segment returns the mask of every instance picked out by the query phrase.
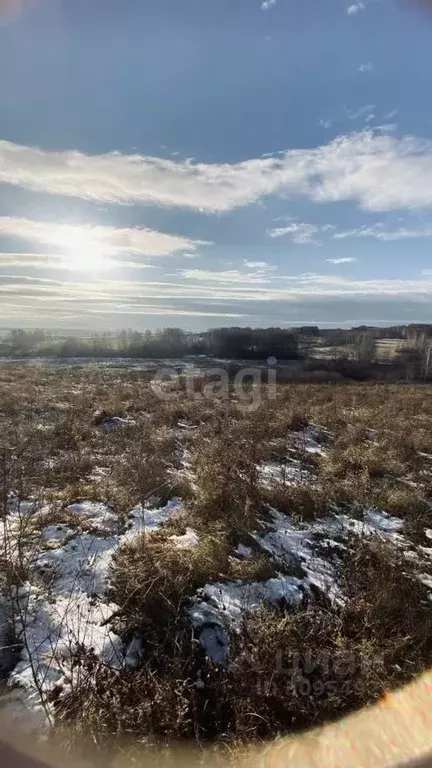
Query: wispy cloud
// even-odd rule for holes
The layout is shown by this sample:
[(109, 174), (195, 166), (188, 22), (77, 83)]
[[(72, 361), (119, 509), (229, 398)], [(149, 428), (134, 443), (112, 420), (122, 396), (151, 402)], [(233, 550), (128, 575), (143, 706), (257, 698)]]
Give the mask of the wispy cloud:
[(272, 274), (275, 270), (275, 267), (264, 262), (252, 262), (244, 261), (246, 270), (233, 269), (227, 270), (181, 269), (178, 273), (180, 277), (189, 280), (213, 283), (219, 283), (227, 285), (258, 284), (270, 283), (272, 279)]
[(110, 226), (97, 226), (88, 224), (76, 225), (47, 222), (15, 217), (0, 217), (0, 234), (26, 241), (33, 244), (38, 243), (62, 251), (64, 257), (72, 247), (89, 249), (93, 248), (108, 255), (125, 254), (149, 256), (167, 256), (183, 250), (194, 251), (202, 242), (193, 240), (148, 229), (136, 228), (118, 228)]
[(193, 310), (193, 303), (199, 301), (205, 304), (205, 311), (209, 313), (220, 311), (220, 303), (229, 304), (231, 309), (225, 311), (242, 314), (242, 302), (254, 302), (293, 301), (304, 298), (321, 296), (323, 298), (357, 296), (400, 296), (413, 297), (432, 296), (432, 278), (428, 275), (412, 279), (350, 279), (339, 275), (310, 273), (282, 276), (276, 276), (264, 286), (258, 281), (252, 281), (245, 286), (243, 272), (234, 270), (192, 270), (181, 272), (182, 282), (105, 280), (96, 282), (74, 282), (0, 274), (0, 305), (9, 300), (15, 303), (22, 299), (35, 306), (40, 302), (50, 301), (52, 305), (73, 302), (78, 310), (80, 304), (95, 311), (113, 308), (123, 308), (125, 315), (130, 310), (153, 305), (168, 307), (172, 301), (176, 307), (180, 301)]
[(322, 324), (345, 324), (358, 325), (366, 319), (370, 322), (379, 315), (381, 321), (403, 322), (404, 313), (409, 313), (409, 319), (427, 322), (427, 314), (432, 298), (432, 275), (425, 274), (414, 279), (352, 280), (340, 275), (308, 273), (283, 276), (269, 271), (264, 281), (257, 276), (245, 281), (245, 276), (250, 270), (270, 268), (265, 262), (250, 262), (246, 269), (230, 270), (186, 270), (173, 281), (131, 280), (88, 280), (79, 282), (71, 276), (69, 281), (0, 273), (0, 320), (5, 324), (33, 327), (36, 316), (38, 323), (51, 327), (116, 327), (123, 326), (148, 327), (171, 321), (190, 329), (195, 317), (200, 327), (211, 324), (210, 319), (226, 324), (233, 320), (248, 324), (297, 324), (304, 319)]
[[(387, 228), (383, 222), (377, 222), (371, 225), (365, 225), (348, 230), (338, 229), (337, 225), (329, 224), (319, 225), (314, 223), (293, 221), (285, 226), (267, 230), (267, 235), (272, 238), (277, 238), (288, 236), (295, 242), (302, 245), (311, 243), (321, 245), (324, 235), (337, 240), (356, 238), (372, 238), (384, 242), (389, 242), (408, 239), (423, 239), (432, 238), (432, 223), (424, 223), (416, 227), (400, 226), (393, 229)], [(329, 263), (344, 263), (356, 260), (352, 258), (344, 258), (340, 260), (328, 259)]]
[(367, 63), (363, 63), (359, 66), (358, 71), (361, 73), (369, 72), (373, 71), (374, 65), (373, 67), (373, 63), (369, 62), (365, 62)]
[[(19, 269), (48, 270), (58, 270), (73, 269), (79, 272), (79, 267), (68, 262), (65, 258), (65, 254), (45, 253), (38, 252), (34, 253), (0, 252), (0, 267), (15, 267)], [(155, 265), (141, 259), (127, 260), (123, 258), (120, 260), (110, 259), (105, 268), (109, 269), (156, 269)]]
[(274, 270), (274, 266), (270, 265), (266, 262), (260, 261), (251, 261), (244, 259), (243, 262), (246, 268), (255, 269), (267, 271), (271, 271)]
[(332, 231), (337, 228), (330, 224), (321, 225), (305, 222), (292, 221), (292, 222), (283, 227), (279, 227), (267, 230), (268, 236), (273, 239), (290, 235), (293, 242), (300, 245), (315, 244), (320, 245), (321, 241), (317, 236)]
[(347, 114), (348, 118), (352, 121), (356, 120), (360, 118), (366, 118), (370, 115), (374, 113), (375, 108), (375, 104), (367, 104), (357, 109), (351, 110), (347, 110)]
[(385, 242), (389, 242), (407, 239), (420, 239), (432, 237), (432, 224), (422, 226), (417, 228), (400, 227), (393, 230), (384, 228), (386, 227), (381, 221), (370, 226), (364, 226), (354, 229), (341, 231), (334, 233), (333, 237), (336, 239), (361, 238), (373, 238)]
[(12, 252), (2, 252), (0, 255), (0, 267), (11, 267), (39, 269), (44, 268), (58, 268), (64, 258), (59, 254), (24, 253)]
[(353, 257), (342, 257), (338, 258), (331, 258), (327, 259), (327, 262), (336, 265), (351, 263), (352, 263), (358, 260), (357, 259)]
[(360, 12), (365, 10), (365, 6), (363, 2), (358, 2), (352, 4), (348, 6), (346, 10), (347, 14), (351, 16), (356, 15)]
[[(340, 136), (329, 143), (312, 149), (292, 149), (278, 155), (231, 164), (210, 164), (175, 161), (138, 155), (132, 156), (115, 153), (104, 155), (86, 155), (73, 151), (49, 152), (0, 141), (0, 181), (43, 192), (113, 203), (144, 203), (188, 208), (215, 213), (227, 211), (256, 202), (269, 195), (282, 194), (286, 197), (303, 196), (318, 202), (353, 200), (366, 210), (419, 209), (432, 206), (432, 141), (410, 136), (402, 138), (368, 130)], [(166, 240), (162, 252), (175, 244)]]
[(303, 319), (326, 324), (359, 324), (365, 321), (374, 322), (379, 315), (380, 321), (403, 322), (404, 313), (409, 313), (409, 319), (426, 322), (432, 296), (432, 275), (425, 274), (413, 279), (350, 279), (341, 275), (308, 273), (281, 276), (274, 274), (264, 285), (258, 281), (245, 283), (243, 271), (223, 270), (204, 270), (183, 275), (174, 282), (142, 280), (67, 281), (6, 274), (0, 274), (0, 318), (3, 323), (32, 327), (36, 316), (39, 324), (57, 327), (118, 327), (122, 325), (146, 327), (165, 322), (171, 316), (185, 327), (191, 327), (191, 318), (204, 318), (200, 325), (207, 325), (205, 318), (219, 318), (224, 325), (228, 319), (239, 319), (248, 324), (299, 324)]
[(385, 133), (386, 134), (391, 133), (397, 130), (398, 128), (398, 124), (396, 123), (386, 123), (388, 124), (376, 125), (374, 127), (374, 131), (377, 132)]
[(318, 240), (315, 239), (315, 236), (319, 230), (319, 227), (313, 224), (302, 222), (294, 222), (284, 227), (279, 227), (268, 230), (267, 233), (269, 237), (274, 239), (290, 235), (293, 242), (303, 245), (306, 244), (318, 244)]
[(261, 4), (261, 9), (265, 11), (269, 10), (274, 7), (275, 7), (276, 3), (277, 0), (264, 0)]
[[(290, 235), (293, 241), (299, 244), (322, 244), (322, 239), (324, 235), (337, 240), (342, 240), (354, 238), (372, 238), (384, 242), (389, 242), (408, 239), (425, 239), (432, 238), (432, 223), (424, 223), (416, 227), (400, 226), (393, 229), (388, 228), (383, 222), (377, 222), (371, 225), (365, 225), (348, 230), (338, 229), (337, 225), (329, 224), (320, 225), (312, 223), (294, 221), (286, 226), (267, 230), (268, 237), (278, 238)], [(344, 263), (356, 260), (352, 258), (344, 258), (340, 260), (328, 259), (329, 263)]]

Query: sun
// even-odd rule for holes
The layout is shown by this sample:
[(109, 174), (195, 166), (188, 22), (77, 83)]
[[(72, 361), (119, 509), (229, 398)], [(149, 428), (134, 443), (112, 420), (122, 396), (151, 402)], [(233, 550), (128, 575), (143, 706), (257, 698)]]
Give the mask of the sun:
[(78, 271), (97, 272), (107, 269), (112, 265), (108, 256), (106, 244), (92, 230), (79, 227), (68, 227), (66, 232), (63, 230), (56, 239), (57, 244), (61, 249), (63, 254), (65, 266), (69, 269)]

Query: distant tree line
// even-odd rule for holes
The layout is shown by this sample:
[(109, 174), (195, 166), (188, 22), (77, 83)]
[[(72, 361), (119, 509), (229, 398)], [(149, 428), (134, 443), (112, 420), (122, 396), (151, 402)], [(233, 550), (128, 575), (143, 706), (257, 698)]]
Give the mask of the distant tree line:
[[(318, 333), (316, 334), (323, 342), (327, 346), (343, 346), (357, 343), (359, 337), (366, 333), (371, 338), (377, 341), (384, 338), (389, 339), (398, 339), (402, 340), (406, 338), (410, 328), (417, 328), (420, 326), (402, 326), (380, 327), (373, 327), (364, 325), (348, 329), (335, 328), (329, 329), (317, 329)], [(422, 326), (429, 327), (432, 334), (432, 326)]]
[[(432, 380), (432, 325), (421, 324), (384, 328), (364, 326), (348, 329), (320, 329), (316, 326), (304, 326), (289, 329), (273, 328), (218, 328), (199, 333), (191, 333), (178, 328), (168, 328), (141, 332), (130, 330), (70, 335), (57, 334), (43, 330), (12, 330), (0, 339), (0, 356), (18, 358), (47, 357), (63, 359), (74, 358), (97, 358), (176, 359), (199, 355), (236, 361), (263, 361), (271, 357), (281, 361), (301, 359), (305, 371), (310, 369), (333, 370), (344, 377), (379, 378), (383, 368), (387, 367), (386, 375), (390, 375), (392, 365), (394, 380)], [(378, 353), (378, 345), (383, 338), (390, 343), (390, 357)]]
[(277, 328), (260, 329), (244, 328), (228, 328), (214, 329), (201, 333), (189, 333), (177, 328), (165, 328), (153, 332), (149, 330), (142, 332), (128, 330), (69, 336), (65, 337), (42, 330), (27, 331), (23, 330), (11, 330), (0, 342), (0, 356), (25, 357), (25, 358), (39, 356), (65, 358), (88, 357), (98, 358), (107, 357), (121, 357), (151, 359), (170, 358), (182, 358), (187, 356), (200, 355), (241, 360), (262, 360), (272, 356), (280, 360), (296, 359), (298, 355), (298, 344), (296, 334), (289, 330)]

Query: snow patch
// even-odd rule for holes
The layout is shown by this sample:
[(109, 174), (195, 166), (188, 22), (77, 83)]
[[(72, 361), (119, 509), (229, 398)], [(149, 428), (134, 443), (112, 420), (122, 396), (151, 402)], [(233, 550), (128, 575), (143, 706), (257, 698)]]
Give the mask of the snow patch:
[(70, 505), (66, 508), (66, 512), (79, 518), (92, 523), (92, 525), (100, 530), (113, 531), (117, 531), (119, 527), (119, 519), (112, 508), (108, 505), (101, 502), (91, 501), (82, 501)]
[(188, 612), (194, 627), (198, 632), (200, 643), (206, 654), (216, 663), (222, 663), (227, 654), (229, 645), (228, 632), (240, 628), (242, 619), (249, 613), (255, 611), (263, 605), (275, 608), (282, 605), (298, 605), (303, 601), (304, 593), (301, 582), (298, 578), (282, 576), (263, 582), (245, 582), (240, 580), (222, 583), (209, 584), (200, 590)]
[(24, 692), (29, 692), (30, 697), (27, 703), (30, 708), (34, 707), (33, 693), (38, 690), (41, 705), (49, 719), (50, 709), (46, 701), (49, 694), (56, 685), (64, 692), (72, 683), (79, 667), (73, 667), (73, 657), (80, 651), (91, 651), (101, 660), (117, 667), (122, 662), (122, 644), (119, 638), (110, 631), (109, 622), (117, 607), (104, 602), (112, 556), (118, 545), (118, 538), (103, 538), (86, 533), (82, 533), (57, 549), (42, 553), (36, 561), (33, 574), (33, 582), (17, 590), (16, 599), (16, 619), (18, 638), (23, 647), (20, 660), (9, 678), (9, 685), (19, 685), (23, 690), (21, 700), (24, 706), (26, 702)]
[[(403, 527), (403, 521), (379, 510), (371, 509), (364, 511), (362, 521), (343, 514), (339, 514), (315, 520), (300, 527), (294, 525), (291, 519), (275, 510), (272, 511), (272, 530), (264, 535), (255, 535), (256, 541), (279, 561), (300, 564), (305, 574), (305, 584), (309, 587), (313, 585), (323, 592), (333, 601), (337, 603), (343, 602), (343, 596), (337, 581), (340, 562), (336, 552), (344, 546), (337, 538), (344, 540), (349, 532), (362, 536), (380, 536), (397, 545), (406, 544), (405, 538), (399, 533)], [(320, 545), (330, 547), (332, 551), (324, 556), (317, 551)]]
[(8, 516), (12, 516), (20, 518), (24, 518), (32, 516), (39, 512), (42, 507), (41, 503), (34, 499), (20, 499), (16, 494), (12, 494), (8, 497), (6, 507)]
[(273, 530), (263, 536), (255, 535), (255, 539), (264, 549), (272, 554), (278, 561), (287, 562), (291, 565), (300, 564), (305, 574), (305, 583), (309, 588), (312, 584), (328, 595), (331, 600), (341, 601), (341, 594), (337, 582), (337, 569), (331, 561), (320, 556), (315, 552), (318, 542), (315, 538), (316, 531), (313, 524), (303, 529), (294, 526), (291, 520), (286, 516), (274, 510), (272, 514), (273, 518)]
[[(418, 575), (418, 577), (419, 581), (425, 586), (432, 591), (432, 575), (424, 573), (422, 573)], [(432, 593), (429, 598), (432, 599)]]
[(303, 482), (311, 482), (313, 478), (312, 474), (302, 466), (299, 461), (293, 459), (284, 463), (268, 462), (257, 467), (261, 484), (265, 486), (271, 486), (276, 482), (283, 485), (288, 485), (297, 484)]
[(53, 543), (58, 542), (62, 544), (67, 540), (71, 538), (75, 535), (75, 531), (69, 526), (65, 524), (49, 525), (42, 531), (42, 535), (43, 539), (49, 543)]
[(160, 528), (164, 523), (168, 521), (172, 514), (181, 508), (182, 502), (180, 498), (175, 498), (167, 502), (166, 506), (158, 507), (150, 507), (139, 505), (132, 510), (129, 514), (129, 525), (126, 534), (122, 537), (123, 541), (130, 541), (138, 535), (145, 533), (150, 533)]
[[(131, 529), (121, 536), (112, 533), (118, 526), (118, 518), (110, 507), (99, 502), (85, 501), (70, 505), (66, 511), (80, 519), (95, 526), (95, 531), (84, 531), (78, 526), (74, 528), (64, 524), (45, 526), (35, 537), (30, 564), (30, 582), (23, 587), (16, 588), (12, 606), (0, 598), (0, 642), (7, 625), (8, 611), (14, 613), (18, 639), (22, 647), (20, 659), (9, 677), (9, 686), (16, 687), (1, 701), (10, 714), (27, 728), (39, 730), (51, 723), (52, 711), (47, 698), (54, 688), (62, 695), (77, 681), (77, 675), (82, 674), (82, 668), (73, 662), (78, 652), (92, 652), (98, 659), (115, 667), (125, 664), (132, 666), (137, 663), (141, 649), (136, 641), (125, 650), (122, 641), (111, 629), (111, 620), (119, 607), (107, 602), (106, 596), (109, 585), (113, 556), (120, 546), (146, 530), (157, 530), (180, 505), (180, 499), (172, 499), (167, 505), (154, 509), (141, 507), (131, 511)], [(14, 500), (10, 507), (11, 511), (0, 529), (0, 544), (8, 544), (8, 552), (18, 549), (18, 535), (21, 530), (23, 512), (29, 516), (41, 508), (32, 501), (18, 503)], [(196, 534), (190, 529), (189, 540)]]
[(252, 553), (252, 549), (249, 547), (241, 543), (239, 543), (235, 551), (237, 555), (246, 559), (251, 557)]
[(301, 432), (296, 434), (295, 441), (297, 449), (306, 453), (324, 456), (328, 455), (326, 449), (319, 440), (319, 434), (323, 435), (327, 438), (331, 438), (331, 433), (325, 427), (311, 423), (308, 423)]
[(169, 537), (169, 540), (173, 542), (176, 547), (180, 549), (193, 548), (199, 545), (199, 538), (197, 533), (193, 529), (188, 527), (184, 535), (173, 535)]

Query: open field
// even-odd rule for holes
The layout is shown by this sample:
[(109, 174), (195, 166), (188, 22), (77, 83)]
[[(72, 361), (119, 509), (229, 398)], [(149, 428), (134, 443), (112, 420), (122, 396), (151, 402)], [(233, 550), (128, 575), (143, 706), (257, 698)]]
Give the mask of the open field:
[(376, 341), (375, 353), (377, 359), (386, 360), (393, 359), (405, 348), (410, 345), (405, 340), (388, 338), (390, 339), (383, 338)]
[[(380, 338), (375, 341), (375, 346), (373, 356), (375, 360), (384, 362), (394, 360), (400, 352), (409, 347), (409, 343), (405, 339)], [(349, 359), (355, 359), (358, 355), (358, 349), (352, 344), (335, 346), (326, 346), (318, 345), (311, 349), (311, 356), (318, 359), (322, 359), (331, 360), (340, 357), (345, 357)]]
[(2, 705), (27, 729), (65, 728), (65, 738), (72, 748), (87, 738), (100, 749), (187, 740), (228, 746), (227, 757), (238, 746), (323, 723), (376, 700), (429, 667), (432, 661), (432, 390), (425, 386), (288, 384), (220, 397), (205, 376), (180, 377), (172, 390), (152, 384), (150, 372), (139, 367), (18, 365), (0, 365), (0, 571), (0, 666), (5, 684)]

